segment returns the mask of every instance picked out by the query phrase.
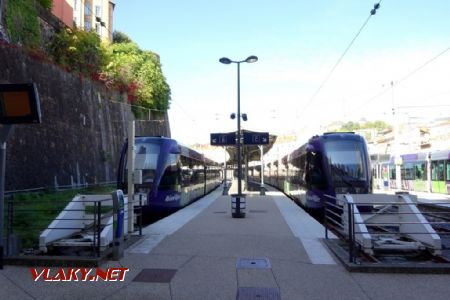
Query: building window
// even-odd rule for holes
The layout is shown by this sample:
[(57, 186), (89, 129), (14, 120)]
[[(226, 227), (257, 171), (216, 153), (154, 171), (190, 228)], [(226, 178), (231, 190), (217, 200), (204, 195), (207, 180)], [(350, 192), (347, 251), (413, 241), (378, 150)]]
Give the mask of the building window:
[(75, 0), (74, 1), (73, 7), (74, 11), (77, 11), (77, 2), (79, 1)]
[(96, 23), (95, 27), (96, 29), (96, 33), (99, 35), (101, 35), (101, 27), (99, 23)]
[(84, 24), (84, 30), (86, 31), (90, 31), (92, 29), (91, 24), (91, 22), (89, 21), (85, 21)]
[(97, 5), (95, 7), (95, 16), (97, 17), (101, 17), (101, 7)]
[(85, 10), (84, 14), (87, 16), (90, 16), (91, 14), (91, 7), (90, 3), (85, 3)]

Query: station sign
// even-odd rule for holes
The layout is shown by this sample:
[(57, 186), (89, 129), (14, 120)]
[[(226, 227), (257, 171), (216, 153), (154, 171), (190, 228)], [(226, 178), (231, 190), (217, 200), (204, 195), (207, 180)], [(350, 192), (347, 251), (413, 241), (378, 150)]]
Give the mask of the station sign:
[(210, 136), (210, 144), (216, 146), (225, 146), (236, 145), (236, 134), (235, 132), (231, 132), (229, 133), (211, 133)]
[(244, 131), (243, 134), (244, 145), (264, 145), (269, 144), (269, 133), (267, 132), (260, 132)]

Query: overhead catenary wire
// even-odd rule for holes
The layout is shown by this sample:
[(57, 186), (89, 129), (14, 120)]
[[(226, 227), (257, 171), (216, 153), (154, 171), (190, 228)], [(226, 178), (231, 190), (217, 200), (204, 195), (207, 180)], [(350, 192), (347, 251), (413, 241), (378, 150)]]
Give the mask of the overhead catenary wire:
[(188, 113), (186, 109), (185, 109), (176, 101), (172, 100), (172, 103), (175, 103), (178, 107), (183, 113), (184, 114), (188, 117), (186, 118), (192, 122), (192, 123), (197, 124), (196, 120)]
[(447, 48), (435, 55), (431, 58), (402, 77), (397, 81), (391, 81), (393, 82), (389, 86), (370, 98), (366, 101), (363, 102), (361, 106), (355, 109), (354, 111), (358, 111), (364, 107), (365, 107), (374, 100), (380, 97), (390, 91), (394, 86), (395, 85), (393, 84), (398, 85), (402, 83), (423, 69), (428, 65), (446, 53), (450, 50), (450, 47), (447, 47)]
[(372, 16), (376, 14), (376, 10), (379, 9), (382, 0), (379, 1), (379, 2), (375, 4), (373, 9), (371, 10), (369, 15), (363, 23), (342, 54), (322, 81), (318, 88), (310, 99), (303, 108), (303, 112), (311, 105), (316, 98), (317, 96), (326, 84), (333, 74), (358, 37), (361, 33), (368, 23)]

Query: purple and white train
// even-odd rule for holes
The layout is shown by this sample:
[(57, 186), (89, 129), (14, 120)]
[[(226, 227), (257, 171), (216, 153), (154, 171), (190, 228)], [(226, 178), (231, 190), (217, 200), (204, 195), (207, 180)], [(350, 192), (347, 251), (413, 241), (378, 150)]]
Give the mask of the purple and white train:
[(308, 210), (312, 212), (322, 213), (325, 201), (331, 201), (325, 195), (334, 197), (338, 194), (349, 193), (367, 194), (372, 192), (370, 165), (370, 159), (364, 138), (354, 133), (324, 133), (326, 134), (313, 136), (309, 141), (288, 155), (282, 158), (281, 162), (271, 163), (269, 168), (265, 168), (265, 181), (278, 188)]
[[(135, 184), (135, 191), (138, 193), (145, 193), (147, 196), (147, 204), (143, 209), (144, 217), (150, 213), (172, 212), (187, 205), (210, 192), (221, 184), (222, 179), (221, 174), (221, 168), (219, 164), (211, 160), (206, 158), (201, 154), (189, 148), (178, 144), (176, 140), (163, 137), (135, 137), (135, 170), (140, 170), (142, 173), (142, 184)], [(118, 173), (117, 184), (117, 189), (127, 190), (127, 170), (128, 172), (127, 156), (128, 142), (125, 142), (121, 154)]]

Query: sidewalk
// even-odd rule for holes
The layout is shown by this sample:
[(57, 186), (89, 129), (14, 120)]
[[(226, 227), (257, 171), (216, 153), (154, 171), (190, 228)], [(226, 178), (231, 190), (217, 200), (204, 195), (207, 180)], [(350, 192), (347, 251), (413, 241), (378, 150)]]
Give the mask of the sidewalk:
[(27, 267), (6, 266), (0, 273), (0, 299), (212, 299), (351, 299), (447, 299), (450, 292), (450, 275), (390, 274), (349, 273), (336, 260), (325, 247), (320, 239), (323, 235), (323, 227), (282, 194), (270, 188), (265, 197), (256, 193), (247, 193), (247, 216), (242, 219), (231, 218), (231, 196), (222, 196), (222, 187), (209, 195), (186, 208), (146, 228), (142, 241), (126, 250), (124, 258), (117, 262), (109, 262), (102, 267), (125, 267), (130, 269), (123, 282), (34, 282)]

